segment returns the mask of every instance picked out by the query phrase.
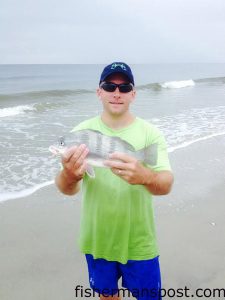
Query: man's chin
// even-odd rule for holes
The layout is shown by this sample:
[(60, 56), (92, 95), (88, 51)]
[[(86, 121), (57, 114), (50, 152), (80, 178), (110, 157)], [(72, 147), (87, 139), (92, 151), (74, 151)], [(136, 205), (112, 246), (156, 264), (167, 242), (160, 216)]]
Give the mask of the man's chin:
[(112, 115), (123, 115), (124, 113), (124, 111), (118, 110), (115, 109), (114, 111), (113, 109), (108, 112)]

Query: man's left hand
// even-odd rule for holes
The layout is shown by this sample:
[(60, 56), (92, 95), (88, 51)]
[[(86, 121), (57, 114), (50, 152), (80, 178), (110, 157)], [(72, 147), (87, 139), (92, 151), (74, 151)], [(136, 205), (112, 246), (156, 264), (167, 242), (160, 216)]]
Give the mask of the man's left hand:
[(109, 160), (107, 160), (103, 163), (107, 166), (110, 167), (113, 173), (121, 178), (131, 184), (137, 184), (144, 185), (146, 182), (146, 176), (149, 176), (149, 170), (151, 169), (148, 169), (141, 164), (137, 159), (130, 156), (126, 154), (118, 152), (115, 152), (109, 156)]

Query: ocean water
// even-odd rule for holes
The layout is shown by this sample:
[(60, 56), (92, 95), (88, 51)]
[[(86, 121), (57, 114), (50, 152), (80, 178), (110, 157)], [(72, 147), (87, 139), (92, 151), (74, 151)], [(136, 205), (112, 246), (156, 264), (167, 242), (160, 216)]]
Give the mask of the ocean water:
[[(101, 113), (101, 105), (95, 93), (99, 78), (103, 65), (0, 65), (0, 128), (1, 132), (0, 155), (0, 201), (12, 199), (31, 194), (39, 188), (52, 183), (59, 167), (59, 158), (52, 157), (48, 149), (51, 144), (56, 142), (58, 137), (67, 134), (75, 125), (84, 120)], [(175, 151), (182, 147), (187, 147), (204, 139), (209, 139), (215, 136), (225, 134), (225, 64), (188, 64), (164, 65), (132, 65), (137, 91), (137, 97), (131, 109), (134, 113), (159, 127), (165, 134), (170, 152)]]

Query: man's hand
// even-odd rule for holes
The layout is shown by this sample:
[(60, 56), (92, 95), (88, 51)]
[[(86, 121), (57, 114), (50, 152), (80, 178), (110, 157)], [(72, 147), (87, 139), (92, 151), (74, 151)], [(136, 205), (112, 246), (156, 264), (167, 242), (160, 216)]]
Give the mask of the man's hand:
[(68, 195), (72, 195), (78, 192), (79, 190), (79, 182), (83, 177), (86, 171), (87, 165), (85, 159), (89, 151), (86, 146), (83, 144), (79, 146), (74, 146), (67, 149), (63, 155), (62, 157), (62, 161), (63, 169), (60, 171), (55, 180), (57, 186), (61, 192)]
[(87, 167), (87, 165), (85, 159), (89, 151), (85, 144), (83, 144), (79, 146), (73, 146), (67, 149), (65, 152), (62, 157), (62, 162), (64, 174), (70, 179), (74, 181), (80, 181), (83, 177), (86, 171)]
[(123, 153), (116, 152), (112, 154), (108, 157), (113, 161), (109, 160), (105, 161), (105, 165), (111, 168), (112, 172), (126, 181), (131, 184), (138, 184), (142, 185), (146, 183), (146, 168), (135, 158)]
[[(105, 161), (105, 165), (111, 168), (112, 172), (126, 181), (131, 184), (135, 184), (144, 185), (151, 194), (158, 195), (165, 195), (169, 193), (171, 189), (174, 179), (172, 172), (166, 170), (162, 171), (156, 172), (142, 165), (137, 159), (123, 153), (116, 152), (110, 155), (110, 160)], [(114, 161), (118, 159), (120, 161)]]

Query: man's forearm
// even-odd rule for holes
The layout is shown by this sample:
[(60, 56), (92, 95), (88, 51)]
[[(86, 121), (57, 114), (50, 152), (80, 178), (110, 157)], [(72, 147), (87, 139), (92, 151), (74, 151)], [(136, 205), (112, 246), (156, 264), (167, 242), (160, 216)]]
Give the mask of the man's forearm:
[(60, 191), (64, 194), (69, 195), (73, 195), (80, 191), (80, 179), (79, 181), (72, 179), (62, 170), (62, 172), (61, 170), (57, 176), (56, 175), (55, 181), (56, 185)]
[(174, 179), (173, 174), (169, 171), (164, 171), (156, 172), (146, 168), (146, 176), (145, 174), (146, 181), (144, 185), (146, 187), (148, 191), (155, 195), (165, 195), (169, 193), (172, 187), (172, 186)]

